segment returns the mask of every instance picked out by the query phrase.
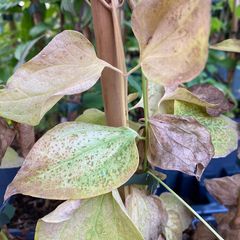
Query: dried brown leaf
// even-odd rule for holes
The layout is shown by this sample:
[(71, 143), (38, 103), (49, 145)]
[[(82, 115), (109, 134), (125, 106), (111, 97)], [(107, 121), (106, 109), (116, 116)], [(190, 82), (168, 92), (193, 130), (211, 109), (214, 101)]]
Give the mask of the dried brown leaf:
[(193, 240), (217, 240), (217, 238), (213, 234), (204, 224), (200, 222), (200, 223), (197, 224), (197, 227), (195, 231), (194, 230)]
[(225, 177), (205, 180), (205, 184), (207, 189), (211, 195), (212, 195), (222, 204), (228, 206), (236, 206), (238, 202), (238, 200), (240, 189), (240, 174), (236, 174), (236, 175)]
[(240, 239), (240, 229), (236, 229), (232, 228), (231, 224), (233, 220), (235, 217), (237, 209), (235, 208), (231, 208), (228, 212), (229, 213), (215, 214), (215, 216), (218, 226), (218, 230), (219, 234), (223, 237), (224, 240), (236, 240)]
[(199, 84), (201, 85), (196, 85), (188, 89), (201, 100), (208, 103), (215, 105), (216, 106), (210, 107), (206, 106), (207, 108), (206, 110), (209, 115), (214, 116), (219, 116), (220, 114), (231, 110), (234, 105), (233, 104), (231, 101), (225, 98), (224, 93), (215, 87), (209, 84)]
[(140, 45), (140, 60), (143, 72), (148, 79), (169, 87), (174, 87), (181, 83), (186, 82), (191, 80), (201, 72), (204, 67), (208, 53), (208, 40), (210, 24), (210, 10), (211, 2), (208, 0), (193, 0), (189, 1), (183, 0), (143, 0), (134, 8), (132, 16), (132, 25), (134, 33)]
[(17, 139), (19, 143), (21, 150), (22, 156), (25, 158), (33, 146), (35, 142), (35, 138), (34, 127), (30, 126), (31, 125), (17, 123), (15, 126), (16, 129), (18, 133)]
[(163, 210), (161, 200), (155, 196), (149, 196), (144, 192), (136, 188), (132, 188), (132, 193), (127, 197), (126, 202), (126, 206), (128, 213), (130, 217), (134, 223), (138, 228), (142, 234), (145, 240), (153, 240), (157, 239), (162, 231), (161, 227), (161, 223), (167, 221), (166, 212)]
[(211, 137), (208, 131), (194, 119), (189, 117), (182, 117), (170, 115), (156, 115), (150, 119), (149, 136), (148, 159), (152, 165), (165, 169), (172, 170), (176, 170), (195, 176), (199, 179), (214, 154), (214, 150), (211, 141)]
[(0, 164), (3, 157), (4, 156), (7, 149), (9, 147), (13, 140), (15, 136), (15, 132), (11, 129), (10, 129), (5, 121), (1, 118), (0, 119)]

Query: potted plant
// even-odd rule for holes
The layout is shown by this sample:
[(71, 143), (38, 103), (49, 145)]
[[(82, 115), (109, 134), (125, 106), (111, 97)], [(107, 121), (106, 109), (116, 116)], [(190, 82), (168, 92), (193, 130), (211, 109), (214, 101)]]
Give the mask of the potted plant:
[[(193, 214), (219, 239), (224, 239), (181, 198), (162, 181), (163, 176), (154, 171), (154, 167), (177, 170), (196, 177), (199, 181), (212, 157), (225, 156), (237, 148), (238, 135), (235, 122), (221, 114), (230, 108), (222, 92), (210, 85), (202, 85), (187, 89), (181, 85), (190, 81), (200, 73), (204, 67), (207, 57), (211, 2), (207, 0), (179, 1), (162, 0), (130, 1), (133, 9), (132, 18), (132, 28), (140, 47), (139, 63), (127, 72), (125, 62), (119, 14), (123, 2), (113, 0), (109, 3), (103, 0), (92, 0), (91, 4), (98, 57), (92, 44), (79, 32), (68, 30), (60, 33), (36, 56), (18, 69), (9, 80), (5, 89), (0, 92), (0, 115), (14, 121), (35, 126), (39, 123), (46, 112), (50, 109), (65, 95), (79, 94), (92, 86), (101, 78), (105, 108), (105, 113), (92, 109), (86, 112), (74, 121), (59, 124), (49, 131), (38, 140), (26, 157), (22, 167), (6, 191), (5, 199), (19, 193), (40, 198), (66, 200), (51, 213), (39, 220), (36, 229), (35, 240), (90, 239), (181, 239), (183, 231), (191, 224)], [(142, 83), (144, 118), (143, 123), (134, 123), (128, 118), (127, 77), (141, 68), (142, 72)], [(153, 195), (145, 186), (125, 185), (129, 179), (136, 177), (139, 173), (144, 174), (146, 179), (153, 179), (170, 191), (158, 197)]]

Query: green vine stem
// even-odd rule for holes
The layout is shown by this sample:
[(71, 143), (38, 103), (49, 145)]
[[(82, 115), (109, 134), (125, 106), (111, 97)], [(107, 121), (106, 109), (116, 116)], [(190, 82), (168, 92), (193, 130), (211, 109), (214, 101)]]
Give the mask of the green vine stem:
[(186, 207), (189, 211), (205, 225), (219, 240), (224, 240), (208, 223), (196, 212), (179, 196), (167, 185), (160, 179), (156, 176), (150, 171), (148, 171), (148, 174), (152, 176), (155, 179), (171, 193)]
[(146, 171), (148, 166), (147, 157), (148, 139), (148, 135), (149, 121), (149, 117), (148, 100), (148, 81), (144, 75), (142, 73), (142, 87), (143, 97), (144, 111), (145, 129), (145, 140), (144, 155), (144, 159), (143, 170)]

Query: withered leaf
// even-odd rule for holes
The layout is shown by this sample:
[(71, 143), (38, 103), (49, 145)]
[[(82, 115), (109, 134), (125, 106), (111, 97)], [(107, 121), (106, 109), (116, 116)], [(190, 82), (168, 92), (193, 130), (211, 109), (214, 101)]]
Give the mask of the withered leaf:
[(231, 110), (233, 106), (233, 104), (229, 99), (225, 98), (224, 93), (215, 87), (209, 84), (200, 84), (198, 85), (192, 86), (192, 87), (188, 89), (196, 96), (201, 100), (211, 104), (213, 104), (216, 106), (212, 107), (207, 107), (207, 109), (206, 110), (209, 115), (214, 116), (219, 116), (220, 114)]
[(193, 0), (189, 1), (183, 0), (143, 0), (134, 8), (132, 16), (132, 28), (140, 46), (140, 61), (144, 74), (148, 79), (169, 87), (174, 87), (181, 83), (190, 81), (201, 72), (204, 67), (208, 54), (208, 40), (210, 24), (210, 10), (211, 2), (208, 0)]
[(215, 158), (228, 156), (228, 154), (237, 149), (238, 143), (238, 139), (237, 126), (236, 122), (229, 118), (221, 114), (219, 117), (213, 117), (206, 113), (206, 110), (202, 107), (182, 101), (175, 100), (174, 103), (174, 114), (179, 116), (192, 117), (198, 121), (201, 124), (210, 132), (215, 154), (214, 156)]
[(232, 209), (231, 207), (227, 213), (217, 214), (215, 214), (215, 217), (217, 222), (218, 230), (219, 234), (223, 237), (224, 240), (236, 240), (240, 239), (240, 229), (238, 229), (232, 228), (231, 224), (235, 217), (237, 209), (233, 207)]
[(25, 124), (16, 123), (15, 127), (17, 131), (18, 135), (17, 134), (17, 139), (19, 143), (21, 150), (22, 156), (25, 158), (33, 146), (35, 142), (35, 136), (34, 127), (29, 125)]
[(165, 236), (166, 240), (182, 240), (182, 234), (184, 230), (188, 228), (192, 220), (192, 217), (190, 213), (184, 205), (174, 196), (170, 193), (166, 192), (160, 195), (160, 199), (163, 207), (166, 212), (167, 216), (166, 221), (163, 221), (163, 235)]
[(238, 39), (228, 39), (226, 40), (225, 40), (221, 42), (211, 46), (209, 47), (212, 49), (223, 51), (232, 52), (240, 52), (240, 40)]
[(240, 191), (240, 174), (236, 174), (236, 175), (219, 178), (207, 179), (205, 182), (206, 187), (210, 194), (214, 196), (221, 204), (228, 206), (236, 206), (238, 202), (238, 199)]
[(194, 240), (217, 240), (217, 238), (213, 234), (204, 224), (200, 222), (200, 223), (197, 224), (197, 227), (194, 232), (193, 239)]
[(166, 212), (163, 210), (161, 200), (155, 196), (148, 196), (145, 192), (133, 187), (132, 188), (132, 193), (127, 197), (125, 202), (128, 214), (134, 223), (138, 228), (142, 234), (145, 240), (149, 240), (158, 239), (158, 238), (162, 231), (161, 226), (162, 222), (166, 222), (167, 220)]
[(211, 141), (211, 137), (208, 131), (194, 119), (189, 117), (182, 117), (171, 115), (160, 115), (160, 114), (150, 118), (148, 155), (148, 159), (152, 165), (165, 169), (172, 170), (176, 170), (195, 176), (199, 179), (214, 154), (214, 150)]
[(4, 156), (7, 149), (9, 147), (13, 140), (15, 136), (15, 132), (11, 129), (10, 129), (5, 121), (1, 118), (0, 119), (0, 164), (3, 157)]
[(106, 67), (113, 67), (97, 57), (93, 45), (79, 32), (69, 30), (65, 30), (54, 37), (52, 40), (41, 52), (28, 62), (22, 65), (13, 75), (8, 81), (6, 88), (0, 92), (0, 115), (15, 121), (31, 125), (37, 125), (47, 111), (51, 109), (64, 95), (70, 95), (80, 93), (86, 91), (95, 84), (101, 75), (102, 70)]

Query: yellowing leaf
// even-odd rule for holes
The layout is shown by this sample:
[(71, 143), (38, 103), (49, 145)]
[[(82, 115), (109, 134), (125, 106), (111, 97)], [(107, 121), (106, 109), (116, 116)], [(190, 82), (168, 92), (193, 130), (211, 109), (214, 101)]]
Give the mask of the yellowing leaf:
[(83, 114), (78, 117), (75, 121), (78, 122), (82, 122), (101, 125), (106, 125), (106, 122), (105, 113), (97, 109), (91, 108), (93, 109), (88, 109), (83, 112)]
[(180, 117), (172, 115), (162, 115), (158, 114), (148, 120), (150, 124), (149, 129), (149, 144), (147, 152), (148, 159), (151, 164), (167, 170), (176, 170), (195, 176), (199, 179), (201, 176), (204, 170), (210, 161), (214, 154), (214, 150), (211, 141), (211, 136), (207, 130), (193, 118), (184, 117)]
[(162, 201), (163, 207), (166, 210), (167, 214), (166, 222), (162, 224), (164, 224), (164, 235), (167, 240), (182, 240), (182, 232), (189, 227), (190, 224), (192, 220), (190, 213), (183, 204), (170, 193), (165, 193), (161, 194), (160, 199)]
[(181, 87), (180, 87), (173, 91), (168, 91), (166, 92), (161, 100), (160, 105), (165, 107), (166, 104), (168, 104), (168, 114), (173, 114), (174, 112), (174, 100), (179, 100), (187, 102), (198, 105), (198, 106), (207, 107), (215, 107), (215, 104), (209, 103), (205, 101), (200, 99), (199, 97), (195, 95), (190, 91), (185, 88)]
[(16, 168), (21, 166), (24, 160), (24, 159), (18, 156), (17, 152), (13, 149), (9, 147), (8, 147), (6, 152), (2, 160), (2, 162), (0, 168), (0, 169), (3, 168)]
[(204, 67), (208, 53), (208, 41), (210, 25), (210, 12), (211, 0), (193, 0), (189, 1), (183, 0), (143, 0), (134, 8), (132, 18), (132, 25), (134, 33), (140, 45), (140, 61), (144, 74), (148, 79), (169, 87), (175, 87), (181, 83), (190, 81), (200, 73)]
[(192, 104), (180, 101), (175, 101), (174, 108), (174, 114), (182, 116), (189, 116), (194, 118), (201, 124), (206, 128), (207, 128), (211, 135), (212, 142), (214, 147), (215, 153), (214, 158), (223, 157), (227, 155), (236, 149), (238, 144), (238, 136), (236, 123), (227, 117), (222, 115), (218, 117), (212, 117), (208, 115), (204, 109), (196, 105), (192, 105)]
[(132, 220), (138, 228), (144, 237), (145, 240), (147, 240), (158, 239), (158, 238), (162, 231), (161, 226), (161, 221), (164, 221), (164, 210), (163, 212), (161, 201), (155, 196), (148, 196), (143, 192), (139, 190), (136, 188), (132, 188), (132, 193), (127, 197), (126, 202), (126, 207), (129, 215)]
[(109, 64), (97, 58), (93, 46), (81, 33), (75, 31), (67, 30), (59, 34), (36, 56), (31, 60), (20, 67), (9, 80), (5, 89), (0, 92), (0, 115), (7, 118), (15, 121), (32, 125), (37, 125), (46, 112), (50, 109), (65, 95), (69, 95), (79, 93), (85, 91), (94, 85), (100, 77), (102, 71), (106, 66), (111, 67)]
[(48, 132), (35, 144), (25, 160), (22, 167), (8, 188), (4, 198), (7, 198), (14, 194), (20, 193), (28, 195), (50, 199), (82, 199), (100, 195), (109, 192), (125, 183), (134, 173), (138, 167), (139, 159), (135, 139), (137, 133), (128, 128), (116, 128), (97, 125), (84, 123), (69, 122), (58, 125)]
[(85, 200), (69, 201), (62, 204), (54, 211), (42, 219), (38, 221), (35, 237), (35, 240), (64, 240), (68, 239), (87, 240), (106, 240), (110, 239), (129, 240), (144, 240), (141, 234), (134, 225), (126, 213), (123, 204), (117, 191)]
[(240, 174), (236, 174), (236, 175), (219, 178), (207, 179), (205, 182), (206, 187), (210, 194), (216, 198), (221, 204), (228, 206), (237, 206), (238, 202), (239, 195), (240, 189)]
[(233, 106), (233, 105), (229, 99), (225, 98), (224, 93), (210, 84), (198, 84), (200, 85), (195, 85), (192, 87), (188, 89), (181, 87), (180, 87), (173, 91), (167, 91), (164, 95), (162, 99), (161, 98), (160, 106), (166, 107), (165, 105), (167, 104), (168, 109), (167, 113), (172, 114), (174, 113), (174, 100), (178, 100), (183, 101), (200, 106), (206, 108), (207, 113), (212, 116), (218, 116), (222, 113), (229, 111)]
[(212, 49), (223, 51), (232, 52), (238, 52), (239, 54), (240, 50), (240, 40), (238, 39), (228, 39), (226, 40), (225, 40), (221, 42), (211, 46), (209, 47)]
[[(159, 112), (159, 103), (164, 94), (164, 87), (159, 84), (153, 83), (155, 82), (148, 81), (148, 97), (149, 115), (151, 116)], [(133, 107), (130, 110), (141, 107), (141, 108), (145, 107), (143, 105), (143, 96), (138, 103)]]
[(11, 144), (15, 136), (15, 132), (11, 129), (9, 128), (7, 124), (4, 120), (0, 118), (0, 166), (1, 164), (2, 159), (5, 154), (7, 149)]

